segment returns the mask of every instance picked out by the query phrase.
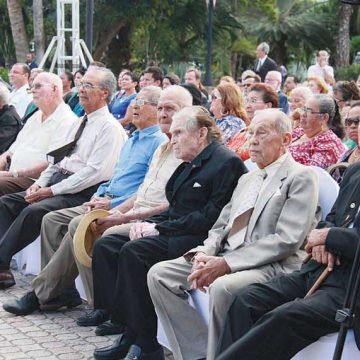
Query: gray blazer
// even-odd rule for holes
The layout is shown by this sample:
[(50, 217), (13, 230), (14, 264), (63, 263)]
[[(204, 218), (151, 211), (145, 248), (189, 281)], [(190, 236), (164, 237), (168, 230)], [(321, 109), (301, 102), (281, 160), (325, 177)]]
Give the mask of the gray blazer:
[(316, 224), (320, 217), (316, 216), (319, 192), (318, 177), (314, 170), (295, 162), (289, 154), (278, 171), (271, 179), (269, 184), (262, 191), (249, 221), (246, 238), (250, 242), (240, 244), (234, 251), (227, 248), (223, 249), (223, 242), (225, 241), (235, 219), (237, 210), (243, 196), (252, 185), (254, 174), (251, 172), (241, 177), (230, 201), (223, 209), (218, 219), (208, 234), (208, 238), (204, 241), (204, 245), (196, 247), (188, 253), (203, 252), (209, 255), (219, 255), (224, 257), (233, 272), (255, 268), (272, 263), (276, 267), (281, 267), (276, 270), (289, 272), (299, 268), (304, 252), (300, 250), (309, 232)]

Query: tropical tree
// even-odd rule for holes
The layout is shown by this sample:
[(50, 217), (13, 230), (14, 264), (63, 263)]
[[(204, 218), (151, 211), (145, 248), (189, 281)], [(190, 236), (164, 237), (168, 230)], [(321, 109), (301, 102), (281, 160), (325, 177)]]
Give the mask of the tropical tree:
[(34, 34), (35, 50), (37, 61), (40, 62), (44, 54), (45, 50), (45, 38), (44, 33), (43, 10), (43, 0), (33, 0), (33, 24)]
[(271, 55), (281, 64), (286, 64), (289, 62), (291, 53), (304, 56), (303, 60), (308, 60), (316, 49), (328, 48), (331, 43), (331, 33), (329, 29), (330, 16), (325, 12), (320, 10), (327, 4), (311, 0), (277, 0), (272, 12), (260, 12), (258, 9), (250, 7), (240, 19), (241, 22), (248, 31), (248, 33), (257, 37), (259, 41), (265, 41), (271, 44)]
[(14, 44), (15, 44), (16, 57), (17, 61), (24, 62), (26, 55), (29, 51), (28, 37), (26, 32), (22, 8), (20, 0), (7, 0), (7, 4), (10, 21)]
[(346, 66), (350, 64), (350, 19), (353, 12), (353, 6), (345, 4), (339, 4), (338, 13), (338, 20), (339, 18), (338, 26), (338, 34), (336, 44), (336, 67)]

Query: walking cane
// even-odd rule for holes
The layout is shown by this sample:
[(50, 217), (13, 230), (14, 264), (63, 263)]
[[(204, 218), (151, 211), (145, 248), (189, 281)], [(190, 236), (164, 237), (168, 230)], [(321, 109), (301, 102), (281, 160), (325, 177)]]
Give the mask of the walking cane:
[[(321, 286), (328, 276), (330, 272), (327, 267), (326, 267), (322, 273), (310, 289), (307, 293), (304, 298), (306, 298), (310, 296)], [(308, 254), (304, 260), (303, 263), (305, 264), (311, 259), (312, 255), (310, 254)]]

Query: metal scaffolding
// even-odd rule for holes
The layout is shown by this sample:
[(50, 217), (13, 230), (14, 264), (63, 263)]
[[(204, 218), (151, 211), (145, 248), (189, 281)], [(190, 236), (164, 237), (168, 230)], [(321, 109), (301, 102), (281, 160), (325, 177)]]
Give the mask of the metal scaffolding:
[[(57, 0), (57, 36), (53, 37), (39, 65), (39, 68), (43, 68), (48, 58), (53, 56), (49, 71), (53, 72), (57, 62), (57, 72), (60, 73), (65, 70), (66, 61), (71, 61), (72, 65), (72, 71), (74, 72), (80, 68), (80, 62), (83, 67), (87, 67), (85, 56), (86, 56), (90, 63), (93, 59), (83, 39), (80, 39), (80, 28), (79, 5), (79, 0)], [(71, 49), (71, 55), (66, 55), (66, 35), (70, 33)], [(66, 27), (66, 9), (71, 6), (71, 23), (70, 27)]]

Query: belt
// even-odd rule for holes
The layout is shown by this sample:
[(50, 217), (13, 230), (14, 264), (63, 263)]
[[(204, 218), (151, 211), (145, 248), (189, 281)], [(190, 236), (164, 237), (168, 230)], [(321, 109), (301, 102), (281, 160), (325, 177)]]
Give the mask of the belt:
[(64, 175), (70, 175), (74, 174), (74, 173), (63, 168), (59, 168), (58, 171), (59, 172)]
[(105, 193), (105, 198), (112, 199), (116, 198), (117, 197), (119, 196), (113, 194), (107, 193)]

